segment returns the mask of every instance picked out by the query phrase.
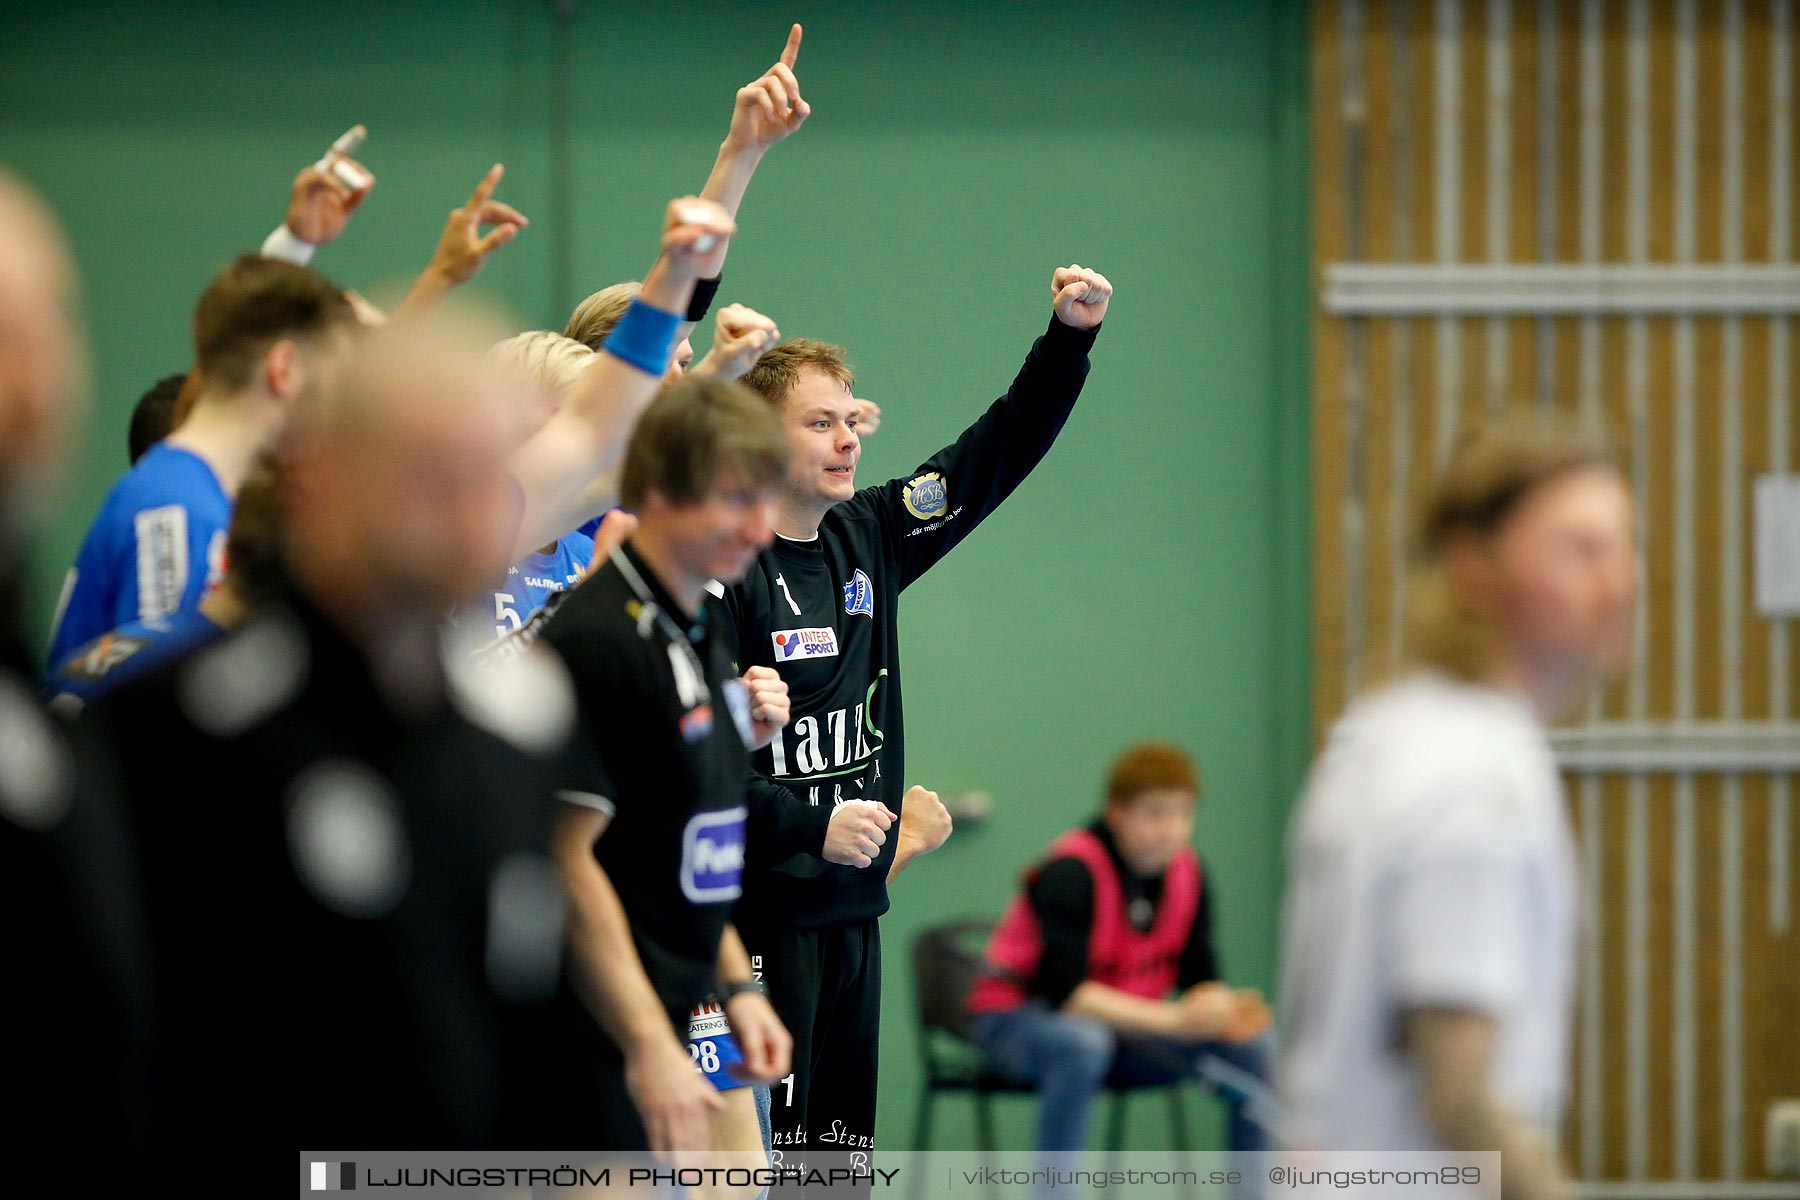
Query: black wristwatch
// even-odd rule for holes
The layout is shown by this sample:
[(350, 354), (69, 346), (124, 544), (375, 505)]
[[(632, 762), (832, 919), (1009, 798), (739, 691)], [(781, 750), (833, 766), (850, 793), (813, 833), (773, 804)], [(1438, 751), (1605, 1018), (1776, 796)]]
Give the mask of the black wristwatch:
[(760, 981), (753, 979), (731, 982), (719, 981), (719, 992), (721, 1003), (727, 1003), (731, 999), (745, 993), (764, 994), (764, 987)]

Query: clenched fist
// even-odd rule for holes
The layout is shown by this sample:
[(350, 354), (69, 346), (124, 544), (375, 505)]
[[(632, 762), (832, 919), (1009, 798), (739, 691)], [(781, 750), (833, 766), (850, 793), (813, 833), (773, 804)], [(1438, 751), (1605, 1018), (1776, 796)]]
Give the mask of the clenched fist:
[(663, 257), (674, 274), (689, 277), (697, 276), (699, 265), (710, 258), (722, 239), (730, 237), (736, 230), (735, 222), (720, 204), (700, 197), (688, 196), (672, 200), (666, 208), (662, 242)]
[(1075, 328), (1090, 329), (1099, 325), (1104, 318), (1113, 289), (1109, 281), (1099, 272), (1075, 264), (1055, 270), (1053, 276), (1052, 289), (1054, 314), (1064, 324)]
[(855, 402), (858, 406), (856, 430), (859, 437), (865, 438), (877, 432), (880, 425), (881, 415), (881, 407), (872, 401), (858, 398)]
[(693, 374), (735, 381), (750, 371), (763, 353), (778, 342), (781, 334), (774, 321), (766, 316), (741, 304), (731, 304), (720, 310), (716, 316), (714, 341), (707, 354), (693, 369)]
[(887, 832), (895, 822), (894, 814), (879, 802), (856, 800), (839, 805), (830, 820), (822, 856), (827, 862), (864, 868), (870, 866), (887, 840)]
[(773, 667), (753, 666), (741, 678), (749, 693), (752, 720), (753, 740), (752, 749), (758, 749), (769, 744), (777, 732), (785, 726), (790, 714), (789, 688), (786, 682)]
[(903, 798), (899, 831), (901, 846), (897, 848), (913, 857), (931, 852), (943, 845), (953, 831), (953, 822), (950, 814), (937, 793), (916, 785), (906, 792)]

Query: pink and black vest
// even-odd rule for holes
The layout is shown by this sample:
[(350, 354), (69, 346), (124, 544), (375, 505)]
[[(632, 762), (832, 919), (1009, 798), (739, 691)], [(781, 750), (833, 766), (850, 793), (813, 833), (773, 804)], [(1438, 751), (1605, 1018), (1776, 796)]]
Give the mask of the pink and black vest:
[[(1185, 847), (1167, 867), (1155, 922), (1148, 932), (1139, 932), (1129, 920), (1117, 867), (1107, 849), (1093, 833), (1084, 828), (1067, 832), (1050, 845), (1042, 865), (1070, 857), (1084, 863), (1093, 881), (1094, 905), (1088, 944), (1087, 979), (1148, 999), (1163, 1000), (1177, 983), (1180, 956), (1190, 936), (1199, 903), (1201, 878), (1197, 855)], [(1043, 952), (1040, 924), (1028, 896), (1022, 892), (1012, 903), (989, 940), (982, 974), (970, 993), (968, 1008), (971, 1013), (1007, 1011), (1025, 1004)]]

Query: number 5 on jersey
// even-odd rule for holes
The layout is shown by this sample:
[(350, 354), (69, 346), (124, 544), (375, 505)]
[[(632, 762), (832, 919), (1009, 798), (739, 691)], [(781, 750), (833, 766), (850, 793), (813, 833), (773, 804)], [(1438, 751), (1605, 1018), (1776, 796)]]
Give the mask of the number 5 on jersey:
[(508, 593), (494, 592), (493, 596), (495, 608), (495, 628), (496, 636), (502, 636), (509, 632), (521, 628), (522, 621), (514, 606), (516, 599)]

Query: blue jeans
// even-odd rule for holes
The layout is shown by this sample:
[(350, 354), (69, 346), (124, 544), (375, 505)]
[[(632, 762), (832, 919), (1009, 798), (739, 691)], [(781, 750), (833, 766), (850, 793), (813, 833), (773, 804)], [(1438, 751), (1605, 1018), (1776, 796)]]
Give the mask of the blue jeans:
[(752, 1084), (753, 1096), (763, 1142), (763, 1146), (766, 1152), (772, 1150), (772, 1088), (761, 1084)]
[(1274, 1039), (1267, 1033), (1246, 1043), (1208, 1042), (1192, 1043), (1136, 1033), (1122, 1033), (1095, 1019), (1058, 1013), (1038, 998), (1013, 1011), (976, 1015), (971, 1025), (971, 1039), (1000, 1073), (1037, 1088), (1040, 1100), (1037, 1128), (1037, 1149), (1044, 1152), (1085, 1150), (1095, 1094), (1106, 1084), (1167, 1084), (1194, 1078), (1208, 1083), (1226, 1104), (1229, 1118), (1229, 1148), (1235, 1153), (1263, 1151), (1278, 1115), (1270, 1078)]

